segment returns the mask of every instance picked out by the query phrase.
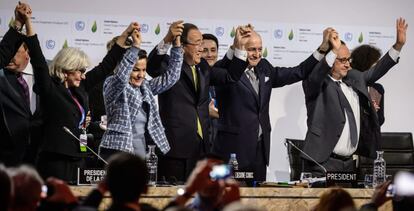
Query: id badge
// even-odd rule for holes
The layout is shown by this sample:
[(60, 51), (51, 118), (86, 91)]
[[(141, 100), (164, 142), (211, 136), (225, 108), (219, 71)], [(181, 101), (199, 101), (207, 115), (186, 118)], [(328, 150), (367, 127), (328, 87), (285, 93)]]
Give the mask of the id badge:
[(87, 146), (86, 148), (87, 144), (87, 137), (86, 133), (82, 133), (80, 136), (80, 151), (83, 152), (87, 152)]

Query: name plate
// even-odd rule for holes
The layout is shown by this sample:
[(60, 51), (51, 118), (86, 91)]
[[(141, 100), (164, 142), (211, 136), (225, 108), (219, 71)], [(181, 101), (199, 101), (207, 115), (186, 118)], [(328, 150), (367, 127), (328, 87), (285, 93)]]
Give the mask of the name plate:
[(353, 172), (328, 172), (326, 173), (326, 177), (327, 187), (331, 186), (350, 187), (357, 187), (357, 174)]
[(106, 172), (104, 169), (98, 168), (78, 168), (77, 183), (77, 185), (91, 185), (96, 184), (103, 180), (106, 174)]
[(234, 174), (234, 179), (238, 179), (236, 180), (243, 179), (241, 180), (246, 179), (254, 179), (254, 173), (252, 172), (239, 171), (235, 171)]

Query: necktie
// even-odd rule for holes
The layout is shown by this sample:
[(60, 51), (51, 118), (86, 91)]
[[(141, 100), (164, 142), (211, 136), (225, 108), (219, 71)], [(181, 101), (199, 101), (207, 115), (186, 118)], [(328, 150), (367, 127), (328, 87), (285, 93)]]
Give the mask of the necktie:
[(335, 82), (337, 86), (336, 87), (338, 94), (341, 106), (345, 111), (346, 115), (347, 115), (350, 128), (351, 144), (354, 148), (356, 145), (358, 140), (357, 133), (357, 129), (355, 117), (353, 113), (352, 109), (341, 88), (340, 83), (342, 82), (338, 81), (336, 82)]
[(248, 77), (253, 87), (257, 94), (259, 93), (259, 80), (258, 82), (257, 77), (255, 73), (253, 67), (252, 69), (248, 69), (246, 72), (246, 74), (250, 77)]
[[(192, 73), (195, 89), (196, 93), (198, 90), (198, 85), (197, 74), (195, 66), (193, 66), (195, 65), (191, 66)], [(198, 114), (197, 115), (197, 133), (203, 140), (203, 134), (200, 120)]]
[[(247, 74), (250, 81), (252, 85), (252, 86), (257, 94), (259, 94), (259, 81), (253, 68), (246, 70), (246, 74)], [(260, 124), (259, 122), (259, 127), (258, 136), (259, 138), (262, 134), (262, 129)], [(260, 140), (260, 139), (261, 138), (257, 139)]]
[(29, 88), (27, 83), (23, 77), (23, 74), (21, 73), (17, 75), (17, 80), (23, 90), (23, 96), (25, 101), (30, 108), (30, 99)]

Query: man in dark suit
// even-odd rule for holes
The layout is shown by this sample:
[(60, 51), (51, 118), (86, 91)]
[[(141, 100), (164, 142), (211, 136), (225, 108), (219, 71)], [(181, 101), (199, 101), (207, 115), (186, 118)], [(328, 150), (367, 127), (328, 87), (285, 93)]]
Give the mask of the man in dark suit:
[[(3, 139), (0, 143), (0, 161), (9, 166), (14, 166), (23, 162), (25, 157), (30, 149), (30, 159), (25, 161), (33, 162), (35, 152), (36, 152), (35, 148), (38, 142), (39, 137), (34, 135), (40, 126), (40, 111), (36, 103), (36, 94), (32, 91), (33, 89), (32, 84), (27, 80), (29, 76), (23, 73), (29, 62), (29, 57), (26, 46), (24, 43), (19, 49), (14, 57), (6, 68), (0, 70), (0, 90), (2, 97), (0, 100), (1, 105), (2, 105), (0, 113), (0, 135)], [(30, 104), (34, 105), (32, 109)], [(29, 149), (30, 143), (32, 147)]]
[[(168, 33), (164, 39), (150, 54), (147, 69), (148, 75), (155, 77), (165, 71), (168, 57), (166, 53), (174, 38), (174, 34), (178, 31), (182, 32), (181, 41), (184, 51), (184, 59), (180, 79), (172, 88), (158, 96), (160, 112), (160, 114), (171, 149), (166, 156), (159, 156), (159, 175), (168, 179), (173, 178), (179, 181), (186, 181), (186, 179), (193, 169), (198, 159), (205, 153), (210, 151), (210, 146), (208, 134), (209, 120), (209, 86), (231, 83), (235, 83), (240, 78), (242, 71), (233, 71), (233, 66), (244, 66), (243, 62), (239, 61), (240, 64), (228, 61), (229, 70), (218, 68), (211, 68), (205, 59), (201, 58), (202, 52), (202, 35), (199, 29), (195, 25), (187, 23), (183, 25), (183, 21), (177, 21), (172, 24)], [(236, 39), (236, 48), (241, 48), (242, 43), (248, 35), (244, 36), (239, 35)]]
[[(235, 49), (233, 60), (242, 61), (248, 64), (240, 80), (236, 83), (220, 87), (216, 87), (216, 94), (219, 113), (218, 130), (217, 136), (213, 144), (213, 153), (217, 153), (226, 159), (229, 159), (231, 153), (236, 153), (237, 158), (240, 170), (249, 171), (253, 171), (255, 180), (263, 182), (266, 178), (266, 167), (269, 161), (271, 125), (269, 115), (269, 103), (272, 89), (297, 82), (306, 78), (309, 73), (323, 56), (317, 51), (296, 67), (289, 68), (281, 67), (273, 67), (267, 59), (262, 59), (262, 41), (260, 35), (255, 32), (253, 32), (245, 47), (242, 51)], [(232, 52), (228, 52), (228, 57), (233, 57)], [(221, 60), (217, 64), (222, 65)]]
[[(33, 163), (35, 152), (35, 147), (38, 139), (34, 135), (37, 127), (40, 126), (40, 114), (36, 107), (36, 94), (34, 94), (32, 87), (33, 77), (23, 72), (26, 68), (29, 62), (29, 56), (26, 45), (19, 41), (20, 45), (16, 52), (13, 58), (8, 61), (5, 68), (0, 69), (0, 135), (1, 139), (0, 144), (0, 162), (4, 163), (8, 166), (14, 166), (20, 164), (25, 161)], [(15, 25), (20, 27), (25, 23), (18, 14), (23, 10), (23, 5), (18, 5), (15, 12), (16, 18)], [(15, 39), (22, 35), (16, 32)], [(29, 148), (30, 143), (32, 147), (33, 151)], [(11, 33), (13, 29), (10, 29), (8, 33)], [(30, 158), (26, 157), (30, 154)]]
[(305, 95), (308, 114), (308, 130), (304, 150), (308, 154), (319, 163), (324, 166), (324, 169), (305, 158), (304, 169), (306, 171), (312, 172), (314, 176), (324, 176), (326, 171), (353, 171), (355, 167), (354, 162), (352, 157), (354, 153), (365, 156), (375, 158), (377, 150), (379, 146), (380, 131), (377, 116), (374, 107), (371, 102), (367, 87), (372, 84), (384, 75), (393, 66), (397, 63), (400, 51), (405, 43), (407, 26), (402, 18), (397, 21), (397, 41), (390, 50), (374, 67), (367, 71), (363, 72), (350, 68), (350, 54), (349, 50), (344, 43), (339, 40), (337, 32), (332, 30), (330, 40), (333, 48), (319, 64), (317, 65), (308, 78), (303, 84)]

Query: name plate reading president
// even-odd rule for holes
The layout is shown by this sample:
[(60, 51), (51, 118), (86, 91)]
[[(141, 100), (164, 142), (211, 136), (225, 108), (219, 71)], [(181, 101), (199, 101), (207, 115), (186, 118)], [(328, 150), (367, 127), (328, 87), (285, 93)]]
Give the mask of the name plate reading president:
[(326, 173), (326, 177), (327, 187), (332, 186), (351, 187), (357, 187), (357, 174), (353, 172), (328, 172)]
[(96, 168), (78, 168), (78, 172), (77, 185), (89, 185), (96, 184), (103, 180), (106, 174), (106, 172), (104, 169)]

